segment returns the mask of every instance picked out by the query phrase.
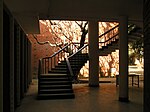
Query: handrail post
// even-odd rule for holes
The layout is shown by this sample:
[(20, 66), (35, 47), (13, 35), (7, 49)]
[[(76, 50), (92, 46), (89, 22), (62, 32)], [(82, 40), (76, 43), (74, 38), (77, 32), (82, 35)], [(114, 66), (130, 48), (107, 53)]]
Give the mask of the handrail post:
[(52, 58), (50, 58), (51, 64), (50, 70), (52, 70)]
[[(43, 72), (42, 67), (42, 59), (39, 60), (38, 73), (38, 86), (39, 84), (40, 77)], [(38, 87), (38, 94), (39, 92), (39, 85)]]
[(38, 69), (38, 78), (41, 73), (41, 60), (39, 60)]
[(68, 57), (66, 57), (66, 61), (70, 74), (71, 75), (67, 74), (71, 77), (68, 78), (72, 78), (74, 75), (69, 61)]

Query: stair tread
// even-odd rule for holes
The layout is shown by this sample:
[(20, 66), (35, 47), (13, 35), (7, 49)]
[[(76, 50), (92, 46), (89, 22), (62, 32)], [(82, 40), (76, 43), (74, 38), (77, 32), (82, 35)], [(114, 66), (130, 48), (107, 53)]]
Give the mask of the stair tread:
[(52, 74), (41, 74), (41, 76), (57, 76), (55, 75), (62, 76), (67, 76), (67, 74), (54, 74), (50, 73)]
[(71, 81), (69, 80), (67, 81), (41, 81), (39, 82), (43, 84), (46, 83), (50, 83), (48, 84), (55, 83), (62, 83), (60, 84), (67, 83), (71, 83)]
[(58, 96), (63, 95), (65, 96), (68, 95), (66, 96), (70, 95), (74, 95), (74, 93), (60, 93), (58, 94), (38, 94), (38, 96)]
[[(60, 95), (59, 93), (49, 94), (50, 93), (46, 94), (38, 94), (42, 96), (51, 95)], [(69, 95), (74, 95), (74, 93), (61, 93), (61, 95)]]
[(44, 100), (55, 99), (70, 99), (75, 98), (75, 95), (72, 93), (68, 93), (66, 94), (38, 94), (38, 97), (36, 97), (40, 100)]
[[(58, 70), (58, 72), (62, 73), (60, 72), (66, 72), (68, 70)], [(48, 72), (55, 72), (56, 71), (57, 72), (57, 69), (55, 69), (51, 71)]]
[(49, 71), (49, 74), (42, 74), (41, 73), (40, 78), (58, 78), (67, 77), (69, 76), (65, 73), (52, 72)]
[(58, 91), (69, 90), (73, 90), (69, 88), (67, 89), (43, 89), (39, 91)]
[(52, 80), (59, 79), (64, 80), (62, 79), (67, 80), (69, 78), (67, 77), (58, 77), (60, 78), (54, 77), (43, 77), (39, 78), (43, 80), (46, 79), (48, 79), (46, 80), (51, 79)]
[(58, 86), (60, 87), (69, 86), (73, 86), (71, 85), (40, 85), (40, 87), (54, 87)]

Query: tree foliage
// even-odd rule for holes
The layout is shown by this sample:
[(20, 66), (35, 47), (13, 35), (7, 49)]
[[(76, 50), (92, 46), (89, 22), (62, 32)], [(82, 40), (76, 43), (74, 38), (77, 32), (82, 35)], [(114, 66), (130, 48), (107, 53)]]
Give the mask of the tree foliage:
[[(52, 20), (40, 20), (40, 24), (45, 27), (42, 27), (41, 34), (37, 35), (33, 34), (32, 37), (36, 40), (37, 44), (42, 45), (48, 45), (53, 48), (52, 49), (53, 52), (57, 52), (53, 49), (63, 48), (62, 47), (68, 43), (73, 43), (75, 42), (80, 44), (77, 47), (78, 49), (82, 47), (83, 47), (85, 42), (88, 42), (88, 22), (86, 21), (70, 21)], [(105, 74), (102, 76), (110, 76), (110, 70), (112, 67), (116, 67), (117, 64), (118, 66), (118, 58), (117, 58), (111, 54), (107, 57), (101, 57), (99, 63), (100, 61), (100, 67), (101, 73)], [(119, 23), (109, 22), (99, 22), (99, 35), (100, 35), (109, 30), (118, 24)], [(46, 36), (48, 40), (45, 40), (39, 39), (43, 37), (41, 36)], [(98, 40), (104, 40), (108, 37), (100, 37), (102, 38)], [(105, 36), (109, 36), (111, 35), (107, 35)], [(88, 66), (84, 68), (88, 68)], [(37, 36), (41, 35), (40, 36), (40, 37)], [(109, 75), (108, 73), (109, 71)]]
[(129, 53), (129, 64), (134, 64), (136, 58), (137, 59), (141, 61), (142, 57), (143, 59), (144, 51), (144, 47), (143, 38), (141, 38), (137, 40), (136, 41), (129, 44), (129, 51), (132, 53)]

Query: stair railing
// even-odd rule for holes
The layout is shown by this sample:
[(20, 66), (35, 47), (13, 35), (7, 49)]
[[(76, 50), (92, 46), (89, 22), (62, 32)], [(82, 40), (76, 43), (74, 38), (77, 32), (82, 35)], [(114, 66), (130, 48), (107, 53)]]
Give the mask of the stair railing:
[(68, 57), (68, 59), (72, 57), (78, 53), (88, 53), (88, 44), (86, 42), (85, 45), (79, 49), (74, 53)]
[[(43, 73), (42, 68), (42, 59), (39, 60), (38, 71), (38, 79), (40, 79), (40, 75)], [(40, 89), (39, 87), (38, 85), (38, 87), (38, 94)], [(38, 80), (38, 84), (39, 86), (40, 85), (40, 82)]]
[[(115, 39), (119, 39), (119, 30), (118, 32), (119, 25), (116, 25), (116, 26), (102, 34), (102, 35), (99, 36), (99, 48), (102, 48), (102, 46), (107, 46), (108, 44), (112, 44), (110, 43), (117, 40)], [(129, 24), (128, 27), (128, 34), (130, 34), (136, 27), (137, 26), (133, 24)]]
[(40, 71), (40, 73), (48, 73), (48, 71), (51, 71), (53, 67), (54, 68), (57, 64), (58, 66), (58, 62), (59, 64), (63, 59), (64, 61), (66, 57), (72, 54), (73, 54), (78, 51), (78, 49), (80, 45), (80, 43), (72, 43), (68, 44), (59, 50), (49, 57), (46, 57), (39, 60), (39, 67), (41, 68), (38, 68), (38, 71)]
[[(66, 56), (66, 61), (68, 68), (70, 74), (68, 74), (70, 78), (70, 80), (71, 80), (75, 79), (77, 82), (77, 74), (74, 74), (69, 60), (70, 58), (78, 54), (87, 54), (88, 52), (88, 45), (86, 42), (85, 45), (79, 49), (77, 50), (79, 51), (77, 51), (71, 55), (67, 57)], [(78, 56), (78, 58), (79, 58), (79, 57)]]
[(102, 46), (106, 46), (112, 42), (113, 41), (114, 41), (119, 38), (118, 35), (118, 31), (119, 25), (116, 25), (116, 26), (107, 31), (101, 35), (99, 37), (99, 48), (102, 48)]
[[(111, 29), (107, 31), (101, 35), (99, 37), (100, 42), (99, 43), (100, 48), (103, 46), (107, 46), (109, 44), (113, 41), (114, 41), (119, 38), (118, 35), (118, 29), (119, 25), (116, 26)], [(66, 56), (66, 61), (68, 68), (68, 69), (70, 73), (71, 74), (69, 74), (71, 78), (76, 78), (77, 77), (75, 73), (74, 75), (73, 72), (71, 65), (69, 61), (69, 57), (70, 58), (79, 53), (88, 53), (88, 45), (86, 42), (85, 45), (81, 48), (76, 50), (78, 51), (75, 52), (71, 55), (67, 57)], [(103, 41), (105, 42), (101, 42), (102, 39), (105, 39)]]
[[(69, 61), (68, 57), (66, 57), (66, 61), (68, 68), (70, 74), (68, 74), (70, 78), (74, 76), (73, 71), (71, 67), (71, 65)], [(72, 79), (71, 78), (71, 80), (72, 80)]]
[(59, 50), (49, 57), (47, 57), (40, 59), (41, 63), (40, 61), (41, 65), (42, 63), (41, 68), (38, 69), (40, 69), (42, 73), (48, 73), (48, 71), (52, 70), (52, 68), (56, 66), (60, 61), (64, 60), (67, 55), (69, 55), (69, 53), (68, 49), (70, 45), (71, 44), (67, 44), (67, 45), (63, 47), (63, 48)]

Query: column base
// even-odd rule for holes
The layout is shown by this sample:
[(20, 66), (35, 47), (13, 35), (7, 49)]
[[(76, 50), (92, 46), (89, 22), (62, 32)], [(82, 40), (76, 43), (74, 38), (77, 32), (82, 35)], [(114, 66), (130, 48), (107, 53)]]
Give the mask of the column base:
[(99, 87), (99, 83), (98, 85), (93, 85), (89, 84), (89, 87)]
[(129, 102), (129, 100), (130, 99), (126, 98), (119, 97), (119, 101), (122, 102)]

